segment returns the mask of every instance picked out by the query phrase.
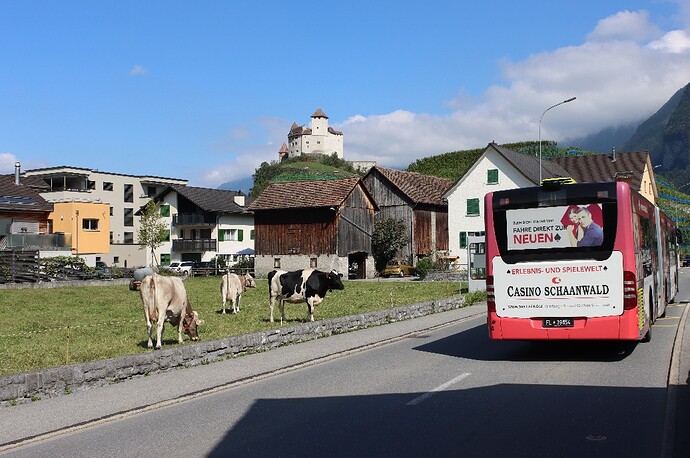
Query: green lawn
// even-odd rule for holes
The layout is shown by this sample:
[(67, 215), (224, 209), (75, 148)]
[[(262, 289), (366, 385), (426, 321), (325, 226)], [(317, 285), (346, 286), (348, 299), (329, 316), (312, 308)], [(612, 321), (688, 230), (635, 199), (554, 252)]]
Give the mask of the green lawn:
[[(126, 285), (113, 286), (69, 287), (50, 289), (3, 290), (0, 294), (0, 312), (4, 326), (0, 332), (0, 375), (14, 374), (43, 368), (145, 352), (147, 336), (143, 310), (139, 292), (130, 291)], [(257, 288), (246, 291), (242, 297), (241, 310), (238, 315), (221, 315), (220, 277), (195, 277), (184, 281), (191, 303), (205, 323), (199, 330), (201, 340), (212, 340), (228, 336), (255, 332), (280, 326), (280, 313), (277, 306), (274, 312), (277, 323), (269, 323), (268, 289), (266, 280), (257, 280)], [(329, 292), (323, 303), (316, 308), (315, 320), (351, 315), (459, 295), (459, 285), (454, 282), (376, 282), (344, 281), (345, 290)], [(287, 324), (296, 324), (307, 321), (307, 304), (285, 304)], [(163, 335), (163, 346), (178, 345), (176, 330), (166, 324)], [(190, 341), (185, 335), (185, 345)]]

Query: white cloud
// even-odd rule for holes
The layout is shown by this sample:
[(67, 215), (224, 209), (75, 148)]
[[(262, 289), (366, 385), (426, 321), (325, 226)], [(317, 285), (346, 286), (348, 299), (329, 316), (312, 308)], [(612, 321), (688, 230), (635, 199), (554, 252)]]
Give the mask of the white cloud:
[(668, 33), (658, 40), (652, 42), (648, 45), (652, 49), (672, 53), (682, 53), (687, 52), (690, 48), (690, 36), (686, 31), (680, 30), (676, 30)]
[(129, 72), (130, 77), (144, 76), (148, 74), (148, 70), (143, 67), (144, 66), (139, 65), (135, 65)]
[(10, 153), (0, 153), (0, 173), (5, 174), (14, 173), (15, 168), (15, 164), (17, 160), (16, 156)]
[(587, 37), (587, 41), (592, 41), (603, 42), (615, 40), (631, 40), (639, 42), (659, 36), (660, 32), (658, 28), (654, 25), (649, 23), (649, 15), (647, 11), (630, 12), (626, 10), (609, 17), (600, 20), (595, 28)]

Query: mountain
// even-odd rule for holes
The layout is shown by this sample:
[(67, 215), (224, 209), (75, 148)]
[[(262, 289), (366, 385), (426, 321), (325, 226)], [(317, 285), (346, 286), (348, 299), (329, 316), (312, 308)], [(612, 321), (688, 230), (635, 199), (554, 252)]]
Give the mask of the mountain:
[(610, 153), (614, 147), (620, 151), (629, 151), (621, 147), (632, 137), (640, 123), (639, 121), (625, 125), (616, 127), (610, 127), (596, 133), (580, 138), (572, 139), (568, 139), (562, 142), (565, 145), (574, 145), (583, 150), (600, 153)]
[(237, 190), (242, 191), (246, 196), (249, 192), (253, 185), (253, 180), (251, 176), (245, 178), (229, 181), (221, 184), (217, 189), (226, 190)]

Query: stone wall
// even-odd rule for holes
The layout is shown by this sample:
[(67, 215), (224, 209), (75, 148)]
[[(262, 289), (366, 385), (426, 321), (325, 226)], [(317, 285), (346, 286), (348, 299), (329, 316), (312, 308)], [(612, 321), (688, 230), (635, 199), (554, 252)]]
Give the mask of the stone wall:
[(328, 336), (459, 308), (463, 306), (463, 297), (446, 299), (399, 307), (391, 309), (277, 328), (256, 333), (229, 337), (213, 341), (192, 343), (139, 354), (110, 359), (57, 367), (31, 372), (0, 377), (0, 403), (5, 405), (15, 402), (24, 402), (34, 397), (47, 397), (56, 396), (96, 386), (100, 386), (177, 367), (206, 364), (225, 359)]

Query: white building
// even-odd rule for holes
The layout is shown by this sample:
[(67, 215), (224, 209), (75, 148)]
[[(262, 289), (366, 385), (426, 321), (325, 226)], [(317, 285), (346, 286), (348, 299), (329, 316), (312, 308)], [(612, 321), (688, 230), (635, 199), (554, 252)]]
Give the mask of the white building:
[(134, 217), (135, 213), (153, 197), (167, 187), (173, 185), (185, 186), (188, 180), (152, 176), (132, 175), (104, 172), (92, 169), (66, 166), (26, 170), (23, 176), (40, 178), (49, 186), (48, 190), (40, 192), (41, 196), (49, 202), (75, 202), (104, 203), (110, 206), (109, 216), (110, 220), (110, 253), (101, 254), (100, 258), (108, 264), (123, 267), (137, 267), (147, 265), (146, 250), (141, 250), (138, 243), (139, 219)]
[(344, 159), (344, 154), (343, 133), (335, 130), (328, 126), (328, 117), (319, 107), (311, 116), (311, 123), (310, 127), (300, 126), (294, 122), (288, 134), (288, 157), (300, 156), (302, 154), (319, 154), (331, 156), (334, 152), (339, 159)]
[[(467, 236), (485, 236), (484, 211), (484, 198), (487, 193), (501, 190), (533, 186), (539, 183), (539, 159), (489, 142), (486, 149), (475, 163), (443, 196), (448, 203), (449, 257), (456, 258), (455, 264), (462, 269), (467, 268)], [(558, 165), (547, 161), (542, 161), (542, 169), (543, 179), (558, 176), (568, 176), (568, 172)]]

